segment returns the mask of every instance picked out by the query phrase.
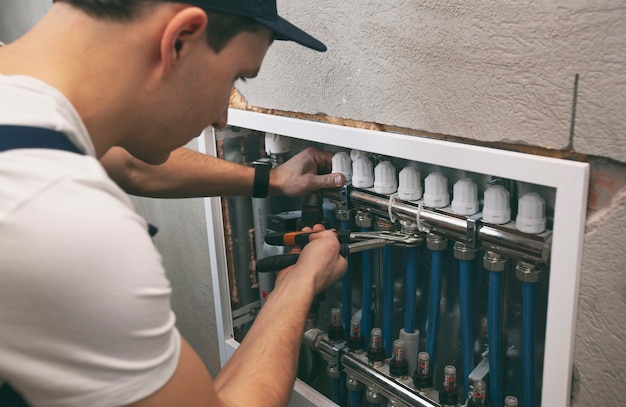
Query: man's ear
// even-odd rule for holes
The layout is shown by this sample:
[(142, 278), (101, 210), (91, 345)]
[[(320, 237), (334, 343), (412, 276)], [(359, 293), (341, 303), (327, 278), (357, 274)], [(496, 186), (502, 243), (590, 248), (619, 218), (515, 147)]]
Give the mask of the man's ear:
[(161, 71), (163, 76), (167, 76), (170, 72), (181, 59), (190, 53), (193, 48), (192, 46), (204, 41), (205, 30), (207, 25), (207, 15), (202, 9), (190, 6), (183, 9), (175, 14), (168, 22), (162, 34), (160, 47), (161, 55)]

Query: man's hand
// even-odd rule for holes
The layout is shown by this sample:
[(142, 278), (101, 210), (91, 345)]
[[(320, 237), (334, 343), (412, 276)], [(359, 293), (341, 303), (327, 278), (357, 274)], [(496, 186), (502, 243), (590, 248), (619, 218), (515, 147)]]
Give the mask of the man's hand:
[(320, 292), (339, 279), (345, 272), (347, 268), (347, 260), (340, 253), (340, 243), (335, 232), (331, 230), (325, 231), (324, 226), (317, 224), (313, 228), (307, 227), (301, 229), (305, 232), (320, 232), (311, 235), (309, 243), (303, 248), (293, 248), (292, 253), (300, 253), (297, 263), (280, 272), (277, 277), (276, 286), (280, 284), (283, 279), (296, 278), (312, 278), (316, 293)]
[(293, 157), (285, 163), (277, 167), (270, 172), (270, 191), (272, 194), (292, 196), (302, 196), (316, 190), (340, 187), (344, 184), (345, 180), (342, 174), (338, 173), (329, 173), (332, 168), (332, 161), (333, 153), (319, 150), (310, 147)]

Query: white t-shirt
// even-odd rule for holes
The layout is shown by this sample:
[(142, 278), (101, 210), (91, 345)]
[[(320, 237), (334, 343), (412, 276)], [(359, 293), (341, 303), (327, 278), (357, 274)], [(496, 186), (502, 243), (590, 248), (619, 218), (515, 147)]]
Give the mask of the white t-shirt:
[(165, 274), (160, 257), (147, 233), (147, 223), (134, 210), (128, 197), (108, 176), (95, 157), (94, 148), (84, 124), (70, 102), (59, 92), (45, 83), (28, 76), (0, 76), (0, 124), (34, 126), (61, 131), (87, 155), (47, 149), (19, 149), (0, 153), (0, 382), (7, 381), (34, 407), (81, 406), (117, 406), (137, 401), (155, 392), (171, 378), (177, 365), (180, 352), (180, 337), (170, 305), (171, 288)]

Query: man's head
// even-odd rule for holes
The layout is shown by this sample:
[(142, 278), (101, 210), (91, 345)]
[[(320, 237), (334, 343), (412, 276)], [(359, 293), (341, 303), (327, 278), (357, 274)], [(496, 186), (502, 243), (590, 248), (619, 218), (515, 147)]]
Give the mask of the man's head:
[(294, 41), (312, 49), (325, 52), (327, 46), (279, 16), (276, 7), (276, 0), (54, 0), (54, 2), (66, 2), (79, 8), (95, 17), (119, 20), (131, 20), (152, 4), (160, 2), (173, 2), (184, 3), (196, 6), (206, 11), (211, 23), (208, 27), (207, 38), (211, 47), (218, 52), (233, 36), (242, 31), (256, 31), (261, 25), (269, 28), (273, 34), (273, 39)]
[[(29, 64), (24, 60), (22, 66), (32, 70), (22, 72), (40, 78), (60, 90), (73, 103), (90, 133), (99, 157), (114, 145), (124, 147), (137, 158), (152, 164), (163, 162), (173, 150), (185, 144), (209, 126), (220, 128), (226, 125), (229, 99), (235, 80), (256, 77), (266, 52), (274, 39), (292, 39), (306, 44), (310, 38), (300, 30), (282, 29), (291, 26), (275, 14), (275, 0), (57, 0), (28, 42), (41, 60), (40, 64)], [(228, 12), (234, 3), (239, 9)], [(35, 70), (45, 64), (47, 69)]]

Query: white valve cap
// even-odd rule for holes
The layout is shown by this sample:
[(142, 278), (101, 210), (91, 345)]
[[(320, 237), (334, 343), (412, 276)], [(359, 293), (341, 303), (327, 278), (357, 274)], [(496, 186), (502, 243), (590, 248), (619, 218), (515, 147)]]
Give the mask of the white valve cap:
[(344, 152), (338, 152), (333, 156), (332, 161), (332, 173), (339, 173), (343, 174), (345, 179), (346, 183), (350, 183), (352, 178), (352, 162), (348, 153)]
[(291, 149), (291, 139), (287, 137), (273, 133), (266, 133), (265, 138), (265, 147), (267, 154), (283, 154), (289, 152)]
[(518, 214), (516, 220), (516, 225), (517, 229), (525, 233), (536, 234), (545, 231), (546, 226), (545, 207), (545, 201), (537, 192), (531, 192), (523, 195), (518, 202)]
[(423, 194), (421, 180), (421, 175), (415, 166), (410, 165), (402, 169), (399, 174), (398, 197), (403, 200), (413, 201), (421, 198)]
[(352, 151), (351, 149), (350, 156), (351, 160), (354, 161), (358, 158), (363, 157), (367, 157), (367, 153), (363, 151), (354, 149)]
[(477, 187), (475, 182), (468, 178), (464, 178), (456, 182), (453, 187), (452, 211), (457, 214), (467, 216), (472, 215), (477, 213), (479, 209), (479, 203), (477, 197)]
[(352, 183), (354, 187), (361, 188), (368, 188), (374, 186), (373, 163), (366, 157), (358, 157), (352, 164), (353, 169), (352, 174)]
[(424, 205), (428, 207), (437, 208), (441, 208), (449, 205), (450, 201), (450, 197), (448, 191), (448, 179), (440, 172), (432, 172), (425, 178), (424, 193)]
[(382, 161), (375, 167), (374, 188), (375, 192), (381, 194), (394, 194), (397, 190), (397, 179), (396, 175), (395, 166), (391, 162), (387, 161)]
[(503, 185), (493, 185), (485, 190), (484, 197), (484, 205), (482, 213), (484, 222), (495, 224), (506, 224), (511, 220), (510, 197), (509, 191)]

